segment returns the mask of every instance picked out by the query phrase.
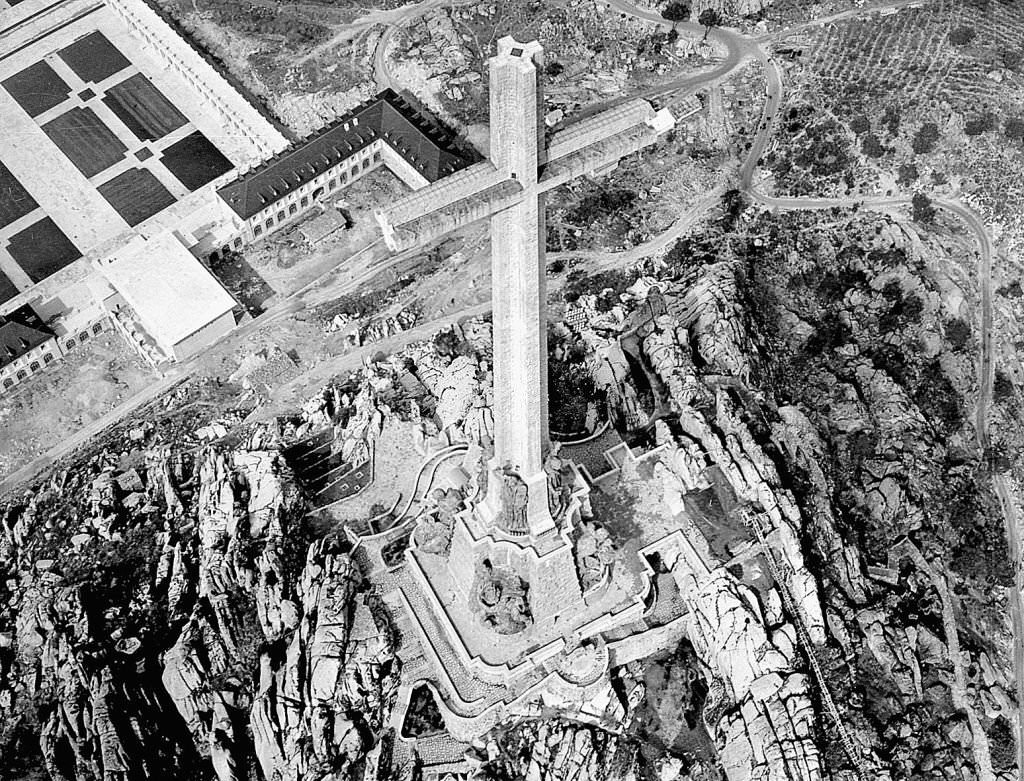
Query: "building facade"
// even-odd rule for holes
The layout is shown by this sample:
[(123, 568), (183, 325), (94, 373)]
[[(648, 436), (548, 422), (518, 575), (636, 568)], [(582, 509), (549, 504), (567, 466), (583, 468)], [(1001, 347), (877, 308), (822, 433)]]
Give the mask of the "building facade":
[(54, 363), (62, 355), (53, 331), (42, 320), (32, 307), (26, 304), (0, 317), (0, 395), (9, 392), (22, 382)]
[(238, 218), (238, 234), (231, 239), (230, 249), (240, 249), (244, 244), (260, 240), (301, 218), (319, 203), (383, 165), (414, 191), (467, 166), (474, 160), (474, 153), (460, 145), (454, 136), (392, 90), (387, 90), (357, 107), (315, 134), (219, 189), (218, 193)]

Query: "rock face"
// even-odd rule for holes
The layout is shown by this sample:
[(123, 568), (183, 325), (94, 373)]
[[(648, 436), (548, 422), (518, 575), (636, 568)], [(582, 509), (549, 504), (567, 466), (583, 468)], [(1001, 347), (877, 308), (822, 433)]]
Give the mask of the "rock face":
[(757, 596), (725, 570), (716, 570), (703, 585), (690, 580), (686, 585), (693, 589), (690, 599), (697, 630), (691, 639), (712, 674), (711, 695), (705, 707), (705, 718), (715, 733), (725, 774), (732, 781), (751, 779), (822, 779), (820, 756), (813, 740), (815, 715), (810, 696), (809, 676), (795, 669), (798, 662), (794, 647), (794, 627), (782, 624), (769, 636), (760, 613)]
[(363, 758), (385, 720), (398, 686), (392, 640), (382, 614), (358, 597), (361, 577), (350, 557), (323, 542), (311, 545), (298, 587), (303, 617), (287, 644), (261, 658), (259, 687), (252, 711), (253, 745), (264, 777), (292, 781), (349, 778), (353, 765)]
[[(146, 466), (127, 479), (112, 480), (109, 471), (92, 480), (77, 509), (44, 490), (4, 529), (4, 561), (40, 561), (39, 551), (65, 540), (78, 551), (70, 557), (55, 550), (43, 567), (24, 567), (2, 629), (11, 621), (10, 646), (0, 645), (0, 714), (7, 724), (24, 723), (31, 702), (44, 703), (37, 728), (43, 761), (52, 778), (68, 781), (205, 777), (211, 769), (219, 781), (250, 778), (258, 766), (266, 779), (344, 778), (378, 740), (394, 697), (398, 669), (386, 613), (366, 594), (358, 567), (336, 544), (323, 539), (307, 547), (302, 520), (306, 508), (296, 481), (268, 430), (260, 430), (236, 450), (205, 449), (191, 464), (165, 447), (146, 454)], [(44, 511), (68, 526), (68, 533), (46, 537), (37, 516)], [(140, 501), (124, 502), (126, 494), (143, 496)]]

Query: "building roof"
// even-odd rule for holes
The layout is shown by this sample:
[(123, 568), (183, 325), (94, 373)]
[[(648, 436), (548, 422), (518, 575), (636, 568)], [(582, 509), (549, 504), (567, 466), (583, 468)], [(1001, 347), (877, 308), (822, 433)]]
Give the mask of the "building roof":
[(0, 368), (5, 367), (53, 337), (53, 333), (30, 306), (25, 304), (0, 317)]
[(421, 113), (393, 90), (386, 90), (373, 99), (365, 102), (319, 131), (218, 190), (221, 198), (243, 219), (248, 219), (371, 143), (383, 139), (430, 182), (434, 181), (473, 162), (469, 155), (457, 145), (455, 137), (447, 130)]
[(116, 253), (100, 261), (99, 268), (116, 290), (135, 311), (142, 324), (158, 344), (167, 350), (232, 310), (236, 305), (234, 299), (210, 271), (205, 268), (171, 232), (165, 232), (148, 239), (139, 236)]

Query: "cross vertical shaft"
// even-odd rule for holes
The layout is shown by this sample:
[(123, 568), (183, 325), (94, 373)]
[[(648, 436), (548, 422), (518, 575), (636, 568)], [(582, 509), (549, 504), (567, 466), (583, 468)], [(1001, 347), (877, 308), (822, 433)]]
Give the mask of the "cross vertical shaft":
[[(548, 448), (545, 240), (543, 197), (537, 190), (538, 167), (543, 150), (542, 93), (538, 71), (544, 51), (537, 41), (521, 44), (506, 36), (498, 42), (498, 54), (490, 60), (490, 86), (491, 159), (496, 168), (521, 184), (524, 196), (514, 205), (491, 216), (493, 316), (493, 408), (495, 435), (494, 471), (510, 467), (528, 486), (527, 519), (530, 533), (539, 534), (551, 528), (544, 461)], [(500, 481), (493, 472), (487, 502), (496, 513), (500, 508)]]

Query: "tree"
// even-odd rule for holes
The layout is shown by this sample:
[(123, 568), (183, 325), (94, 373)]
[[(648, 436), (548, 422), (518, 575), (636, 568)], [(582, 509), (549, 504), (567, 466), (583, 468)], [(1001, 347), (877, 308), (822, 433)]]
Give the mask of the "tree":
[(1019, 68), (1024, 57), (1024, 51), (1005, 48), (1000, 53), (1001, 60), (1004, 68), (1015, 71)]
[(970, 325), (966, 321), (961, 318), (953, 318), (945, 323), (944, 329), (946, 340), (955, 352), (963, 352), (967, 347), (972, 335), (972, 330)]
[(850, 121), (850, 127), (851, 131), (858, 135), (862, 135), (870, 130), (871, 126), (870, 122), (866, 116), (862, 114), (857, 114)]
[(993, 392), (993, 398), (998, 402), (1005, 401), (1014, 397), (1014, 386), (1012, 381), (1008, 375), (1001, 370), (997, 369), (995, 373), (992, 392)]
[(886, 150), (882, 145), (878, 137), (873, 133), (866, 133), (861, 140), (861, 147), (864, 154), (870, 158), (879, 159), (884, 155)]
[(706, 28), (704, 37), (705, 41), (712, 27), (721, 25), (721, 18), (716, 9), (708, 8), (700, 12), (697, 22)]
[(555, 77), (561, 74), (565, 70), (565, 66), (557, 60), (552, 60), (545, 65), (545, 74), (550, 77)]
[(1011, 117), (1006, 120), (1004, 126), (1004, 135), (1008, 138), (1020, 142), (1024, 142), (1024, 117)]
[(901, 185), (910, 185), (918, 178), (919, 172), (916, 166), (912, 164), (901, 164), (898, 169), (898, 176), (897, 183)]
[(963, 46), (967, 45), (975, 38), (976, 34), (975, 30), (969, 26), (960, 26), (950, 32), (949, 39), (952, 44), (959, 46)]
[(673, 23), (689, 19), (691, 8), (690, 3), (686, 0), (671, 0), (661, 12), (662, 17)]
[(937, 125), (933, 122), (927, 122), (922, 125), (915, 136), (912, 142), (912, 148), (915, 153), (920, 154), (930, 153), (934, 150), (939, 139), (939, 131)]
[(986, 112), (982, 114), (967, 120), (965, 123), (965, 133), (969, 136), (977, 136), (981, 134), (996, 129), (996, 116), (991, 112)]
[(916, 221), (922, 223), (933, 223), (936, 211), (931, 204), (931, 200), (925, 194), (918, 192), (912, 198), (912, 218)]

